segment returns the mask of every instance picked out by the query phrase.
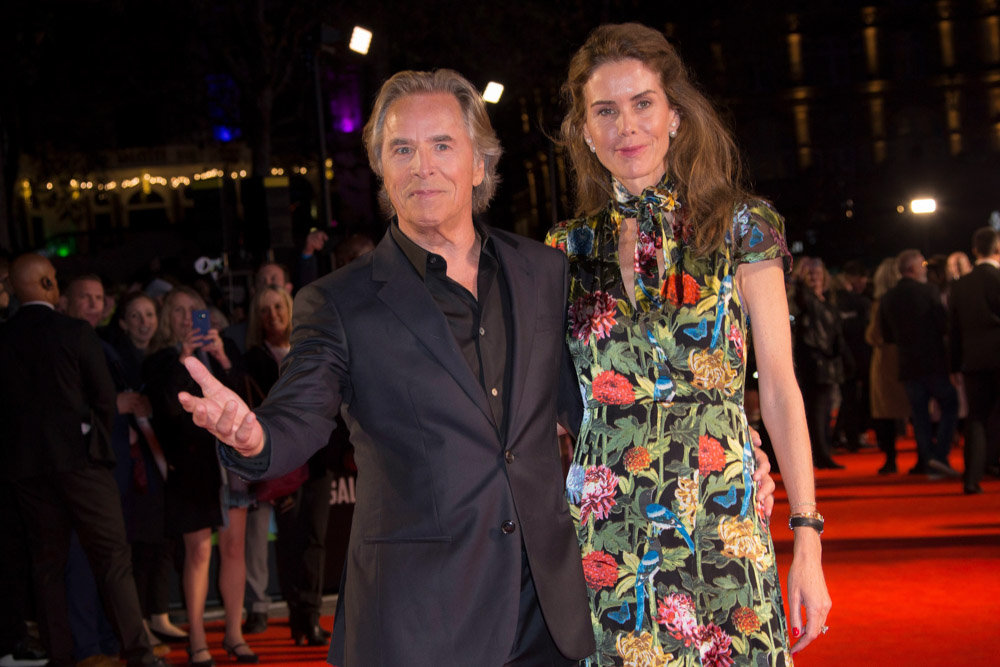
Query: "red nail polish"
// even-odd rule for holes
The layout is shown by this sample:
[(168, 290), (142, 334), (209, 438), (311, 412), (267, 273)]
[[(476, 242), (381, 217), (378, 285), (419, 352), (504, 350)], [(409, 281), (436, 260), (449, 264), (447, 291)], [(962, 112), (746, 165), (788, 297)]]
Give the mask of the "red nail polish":
[(800, 632), (799, 628), (795, 627), (792, 628), (792, 633), (793, 637), (799, 637), (800, 633)]

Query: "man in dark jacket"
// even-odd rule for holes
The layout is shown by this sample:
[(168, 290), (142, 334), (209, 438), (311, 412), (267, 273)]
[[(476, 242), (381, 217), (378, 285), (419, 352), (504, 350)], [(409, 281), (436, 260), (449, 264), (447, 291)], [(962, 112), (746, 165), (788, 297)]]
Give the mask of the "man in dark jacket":
[[(948, 464), (948, 456), (957, 421), (958, 405), (957, 391), (949, 379), (945, 339), (947, 331), (947, 314), (937, 289), (927, 283), (925, 259), (920, 251), (911, 249), (901, 252), (897, 259), (897, 266), (902, 277), (898, 283), (882, 297), (878, 314), (886, 342), (897, 344), (899, 351), (899, 378), (903, 383), (911, 405), (912, 419), (919, 460), (910, 474), (927, 473), (933, 476), (958, 476), (957, 472)], [(930, 401), (937, 399), (941, 412), (937, 433), (933, 433), (930, 417)]]
[(150, 649), (135, 588), (118, 491), (112, 472), (115, 459), (109, 435), (115, 410), (115, 392), (99, 339), (90, 324), (54, 312), (59, 293), (52, 264), (40, 255), (28, 254), (17, 258), (11, 268), (11, 284), (22, 307), (0, 331), (0, 464), (25, 520), (31, 554), (40, 629), (52, 666), (72, 665), (73, 643), (68, 622), (64, 577), (71, 529), (75, 529), (94, 570), (130, 667), (163, 664)]
[(949, 300), (951, 319), (952, 369), (962, 371), (970, 409), (966, 421), (965, 462), (964, 491), (969, 494), (982, 493), (980, 485), (989, 452), (991, 461), (996, 461), (997, 442), (987, 443), (987, 421), (1000, 402), (1000, 235), (990, 227), (978, 229), (973, 238), (973, 251), (976, 257), (975, 269), (952, 285)]

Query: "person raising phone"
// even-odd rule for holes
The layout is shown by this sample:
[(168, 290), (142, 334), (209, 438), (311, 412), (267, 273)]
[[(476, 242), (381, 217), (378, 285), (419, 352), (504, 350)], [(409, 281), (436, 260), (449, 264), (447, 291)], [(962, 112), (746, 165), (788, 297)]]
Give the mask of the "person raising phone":
[(245, 483), (233, 474), (221, 472), (212, 436), (195, 426), (176, 398), (178, 391), (199, 392), (182, 364), (187, 357), (195, 357), (202, 361), (223, 384), (235, 389), (243, 377), (242, 365), (235, 345), (210, 326), (205, 303), (195, 291), (186, 287), (177, 287), (166, 296), (160, 315), (158, 329), (150, 345), (151, 353), (143, 365), (143, 377), (155, 415), (153, 425), (169, 464), (165, 495), (167, 530), (183, 535), (185, 554), (182, 579), (189, 620), (189, 664), (195, 667), (209, 667), (214, 663), (205, 634), (203, 616), (208, 587), (212, 532), (218, 528), (220, 560), (219, 585), (226, 614), (226, 630), (222, 647), (240, 663), (256, 663), (257, 657), (244, 642), (241, 625), (245, 577), (244, 545), (247, 507), (252, 500)]

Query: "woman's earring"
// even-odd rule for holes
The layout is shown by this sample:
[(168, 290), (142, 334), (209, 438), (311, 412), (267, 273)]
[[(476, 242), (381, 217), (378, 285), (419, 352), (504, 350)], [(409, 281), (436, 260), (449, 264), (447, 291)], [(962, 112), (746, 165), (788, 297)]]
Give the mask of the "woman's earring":
[(592, 152), (596, 152), (596, 148), (592, 142), (588, 140), (586, 142)]
[(678, 133), (676, 128), (672, 128), (668, 133), (670, 138), (674, 138), (676, 137)]

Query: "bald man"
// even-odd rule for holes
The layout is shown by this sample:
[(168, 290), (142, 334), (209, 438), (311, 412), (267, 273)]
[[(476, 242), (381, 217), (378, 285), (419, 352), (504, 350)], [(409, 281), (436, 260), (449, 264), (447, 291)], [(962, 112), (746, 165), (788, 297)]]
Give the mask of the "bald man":
[(29, 253), (14, 260), (9, 279), (21, 307), (0, 332), (0, 466), (25, 520), (32, 561), (40, 631), (53, 667), (72, 665), (73, 640), (69, 629), (64, 579), (71, 529), (75, 529), (92, 565), (129, 667), (165, 664), (153, 656), (142, 623), (142, 616), (132, 575), (130, 552), (126, 539), (118, 491), (111, 471), (115, 460), (109, 436), (115, 405), (115, 391), (98, 337), (89, 323), (54, 312), (59, 299), (55, 268), (45, 257)]

